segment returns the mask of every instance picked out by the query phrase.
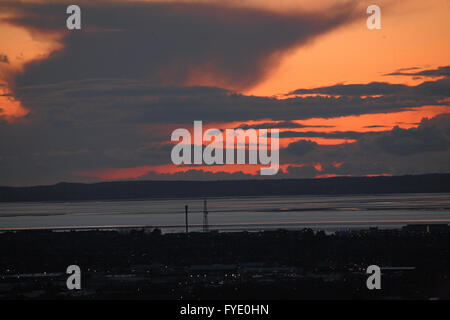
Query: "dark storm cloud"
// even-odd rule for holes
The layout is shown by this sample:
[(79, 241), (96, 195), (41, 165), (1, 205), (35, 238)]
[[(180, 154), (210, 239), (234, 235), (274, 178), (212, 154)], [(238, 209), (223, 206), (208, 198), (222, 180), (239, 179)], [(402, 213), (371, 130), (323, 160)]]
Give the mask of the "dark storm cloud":
[(422, 68), (418, 67), (409, 67), (407, 68), (401, 68), (396, 70), (395, 72), (403, 72), (405, 71), (418, 70)]
[(385, 74), (385, 76), (417, 76), (438, 77), (449, 77), (450, 75), (450, 66), (442, 66), (435, 69), (430, 69), (421, 71), (413, 72), (405, 72), (408, 71), (415, 70), (420, 68), (415, 67), (411, 68), (403, 68), (391, 73)]
[(337, 132), (325, 133), (327, 132), (304, 132), (288, 131), (284, 131), (279, 133), (279, 137), (282, 138), (308, 137), (320, 137), (334, 139), (358, 139), (365, 135), (371, 134), (371, 132), (357, 132), (353, 131)]
[[(76, 172), (111, 168), (126, 168), (147, 165), (157, 165), (170, 163), (170, 153), (172, 146), (157, 144), (169, 140), (170, 132), (161, 137), (157, 129), (147, 125), (119, 124), (104, 122), (83, 122), (84, 117), (80, 117), (78, 122), (62, 123), (58, 121), (43, 122), (39, 119), (21, 123), (0, 125), (0, 165), (0, 185), (48, 183), (54, 183), (62, 180), (71, 181), (87, 181)], [(307, 141), (299, 141), (280, 151), (280, 163), (300, 163), (310, 165), (318, 162), (322, 163), (323, 170), (319, 172), (315, 168), (292, 169), (285, 175), (281, 173), (275, 177), (310, 177), (316, 170), (316, 174), (345, 174), (358, 175), (387, 173), (392, 174), (405, 174), (450, 171), (450, 150), (449, 146), (450, 126), (449, 115), (423, 121), (417, 129), (395, 129), (389, 132), (365, 134), (356, 143), (333, 146), (325, 146)], [(223, 177), (233, 178), (241, 175), (209, 174), (193, 171), (178, 174), (174, 177), (165, 175), (159, 178), (172, 178), (187, 179)], [(158, 178), (154, 173), (140, 178)], [(335, 162), (343, 162), (341, 167), (330, 165)]]
[(385, 128), (388, 126), (378, 125), (367, 125), (369, 126), (364, 126), (364, 128)]
[(247, 125), (245, 124), (238, 127), (240, 129), (246, 130), (249, 129), (262, 129), (283, 128), (302, 128), (306, 127), (300, 124), (288, 121), (281, 121), (283, 122), (274, 123), (263, 123), (256, 125)]
[(319, 126), (303, 125), (295, 122), (287, 121), (282, 121), (280, 122), (267, 123), (263, 123), (256, 125), (242, 125), (237, 128), (239, 128), (244, 130), (251, 129), (263, 129), (284, 128), (329, 128), (334, 126)]
[[(418, 153), (437, 151), (443, 151), (450, 150), (450, 138), (449, 134), (450, 130), (450, 115), (443, 115), (432, 121), (426, 120), (417, 128), (407, 129), (403, 129), (396, 127), (391, 131), (375, 138), (374, 143), (378, 145), (384, 152), (405, 156)], [(434, 125), (437, 121), (441, 122), (439, 126)]]
[(4, 63), (9, 64), (9, 59), (7, 55), (3, 54), (0, 53), (0, 63)]
[(262, 80), (268, 70), (277, 64), (284, 51), (303, 44), (324, 33), (351, 21), (356, 17), (352, 8), (348, 5), (312, 13), (293, 12), (283, 14), (261, 9), (241, 8), (215, 4), (171, 3), (146, 3), (138, 2), (105, 4), (82, 3), (82, 31), (65, 31), (65, 6), (57, 4), (34, 4), (8, 5), (19, 11), (19, 16), (6, 20), (37, 32), (64, 31), (63, 50), (52, 53), (47, 59), (27, 64), (24, 73), (16, 78), (16, 85), (29, 85), (98, 78), (134, 78), (145, 79), (154, 84), (204, 84), (207, 78), (214, 78), (214, 85), (234, 89), (244, 89)]
[[(297, 154), (289, 148), (280, 151), (280, 159), (287, 163), (310, 163), (321, 162), (323, 169), (319, 174), (359, 175), (378, 174), (391, 174), (395, 175), (428, 173), (433, 172), (450, 172), (450, 114), (443, 114), (430, 119), (424, 119), (417, 128), (405, 129), (395, 128), (386, 132), (365, 134), (355, 143), (332, 146), (317, 145), (313, 150)], [(337, 162), (342, 164), (339, 166), (332, 165)]]
[[(424, 104), (438, 104), (440, 97), (415, 95), (366, 98), (356, 96), (338, 97), (301, 97), (279, 100), (271, 98), (240, 95), (224, 89), (209, 87), (198, 87), (154, 86), (143, 81), (122, 79), (97, 79), (22, 87), (17, 90), (17, 98), (32, 111), (22, 122), (0, 124), (0, 184), (28, 184), (57, 182), (61, 180), (79, 181), (84, 179), (75, 172), (108, 168), (126, 168), (145, 165), (157, 165), (170, 163), (171, 145), (158, 145), (169, 140), (171, 132), (175, 128), (192, 126), (194, 120), (202, 120), (205, 122), (239, 121), (273, 118), (281, 120), (281, 126), (288, 127), (292, 119), (304, 119), (314, 117), (330, 117), (397, 110)], [(345, 160), (347, 169), (354, 168), (355, 172), (363, 172), (363, 168), (374, 168), (367, 163), (382, 156), (386, 167), (399, 156), (394, 152), (389, 152), (367, 134), (348, 132), (322, 133), (308, 132), (304, 133), (286, 132), (280, 136), (351, 138), (359, 139), (359, 143), (338, 147), (318, 146), (306, 153), (281, 151), (281, 163), (299, 163), (329, 162)], [(433, 167), (428, 164), (445, 163), (444, 157), (429, 158), (436, 161), (407, 159), (410, 171), (422, 167), (433, 171), (440, 167)], [(426, 153), (426, 148), (411, 156), (418, 158)], [(399, 169), (401, 164), (395, 164), (398, 172), (409, 173)], [(444, 164), (440, 172), (447, 172)], [(392, 172), (390, 167), (385, 171)]]
[[(65, 50), (53, 53), (46, 59), (26, 65), (24, 72), (16, 78), (13, 94), (31, 113), (20, 122), (10, 123), (0, 121), (0, 186), (85, 180), (75, 172), (113, 168), (126, 168), (170, 163), (171, 145), (160, 143), (169, 141), (172, 129), (193, 125), (193, 121), (216, 122), (270, 119), (282, 121), (278, 127), (300, 127), (289, 121), (320, 117), (331, 117), (395, 111), (426, 105), (445, 105), (449, 90), (448, 79), (426, 82), (417, 86), (392, 85), (385, 83), (342, 85), (312, 89), (298, 89), (299, 93), (322, 93), (339, 96), (296, 97), (280, 100), (267, 97), (246, 96), (229, 89), (246, 87), (262, 79), (277, 56), (285, 50), (303, 44), (321, 34), (351, 20), (349, 13), (297, 14), (283, 15), (255, 9), (226, 8), (215, 5), (159, 4), (154, 3), (103, 5), (82, 4), (83, 31), (65, 32)], [(308, 142), (295, 143), (289, 150), (281, 150), (281, 163), (324, 163), (323, 173), (349, 174), (449, 172), (448, 148), (442, 142), (420, 149), (428, 139), (421, 136), (438, 137), (434, 129), (421, 129), (416, 132), (388, 132), (390, 146), (383, 143), (384, 135), (361, 135), (349, 132), (324, 135), (358, 138), (358, 143), (339, 146), (321, 146)], [(54, 4), (13, 5), (21, 16), (10, 22), (22, 25), (36, 33), (59, 31), (65, 28), (65, 7)], [(223, 88), (199, 86), (179, 86), (197, 72), (219, 79)], [(248, 176), (243, 174), (207, 174), (193, 171), (163, 178), (236, 178)], [(287, 177), (309, 177), (319, 173), (314, 167), (291, 168)], [(428, 124), (443, 132), (443, 120)], [(313, 137), (320, 133), (286, 133)], [(338, 168), (328, 164), (335, 161), (345, 162)], [(418, 147), (418, 153), (409, 153), (412, 144)], [(160, 178), (155, 174), (149, 174), (146, 178)], [(366, 95), (381, 95), (376, 97), (361, 98)], [(409, 145), (402, 150), (402, 141)]]
[(350, 84), (346, 85), (342, 84), (311, 89), (299, 89), (292, 92), (292, 94), (318, 94), (341, 95), (351, 96), (374, 95), (387, 95), (394, 94), (403, 93), (408, 90), (408, 86), (400, 84), (391, 84), (384, 82), (374, 82), (367, 84)]
[(440, 84), (443, 80), (425, 83), (415, 87), (408, 87), (409, 94), (394, 94), (386, 96), (366, 97), (351, 95), (336, 97), (297, 97), (279, 100), (268, 97), (247, 96), (219, 88), (207, 87), (168, 87), (152, 85), (143, 80), (115, 79), (91, 79), (93, 80), (73, 81), (16, 88), (15, 98), (20, 100), (24, 106), (31, 110), (30, 119), (62, 123), (83, 121), (83, 123), (154, 123), (165, 124), (169, 123), (188, 124), (200, 119), (207, 122), (270, 119), (283, 121), (284, 125), (293, 119), (299, 120), (315, 117), (330, 117), (396, 111), (424, 105), (447, 105), (443, 96), (446, 84)]
[(291, 178), (313, 178), (317, 176), (317, 175), (321, 173), (312, 166), (306, 166), (302, 167), (289, 167), (288, 170), (288, 176)]
[(317, 143), (309, 141), (301, 140), (300, 141), (289, 144), (287, 151), (297, 156), (302, 156), (308, 153), (313, 150), (318, 146)]
[(442, 97), (446, 97), (450, 91), (450, 81), (448, 77), (444, 79), (424, 82), (416, 86), (411, 86), (400, 84), (392, 84), (384, 82), (372, 82), (368, 84), (344, 84), (308, 89), (299, 89), (292, 92), (292, 94), (320, 94), (346, 96), (358, 96), (395, 95), (398, 100), (398, 98), (410, 96), (426, 98), (428, 96), (433, 96), (437, 98)]
[(169, 180), (173, 180), (177, 181), (184, 180), (230, 180), (253, 179), (261, 179), (261, 176), (256, 176), (239, 172), (231, 173), (217, 172), (217, 173), (198, 171), (200, 170), (189, 170), (189, 171), (170, 174), (156, 174), (151, 172), (139, 178), (141, 180), (162, 180), (160, 179)]

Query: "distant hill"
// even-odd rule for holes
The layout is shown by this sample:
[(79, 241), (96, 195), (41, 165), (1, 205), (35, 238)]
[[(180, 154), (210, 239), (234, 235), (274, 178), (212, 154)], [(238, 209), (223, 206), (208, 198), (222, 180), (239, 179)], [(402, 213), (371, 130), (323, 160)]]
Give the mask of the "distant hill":
[(450, 174), (428, 174), (424, 175), (416, 175), (385, 177), (342, 177), (319, 179), (252, 180), (226, 181), (127, 181), (105, 182), (88, 184), (78, 183), (60, 183), (48, 186), (18, 187), (0, 187), (0, 202), (23, 201), (64, 201), (87, 200), (110, 200), (166, 198), (208, 197), (225, 196), (264, 196), (287, 195), (326, 195), (349, 194), (414, 193), (450, 192)]

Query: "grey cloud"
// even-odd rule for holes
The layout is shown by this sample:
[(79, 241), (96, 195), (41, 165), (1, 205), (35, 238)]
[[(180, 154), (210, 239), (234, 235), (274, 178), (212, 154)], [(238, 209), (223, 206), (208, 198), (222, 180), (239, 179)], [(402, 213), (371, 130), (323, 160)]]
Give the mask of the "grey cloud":
[[(417, 128), (405, 129), (395, 128), (391, 131), (367, 134), (363, 136), (355, 143), (332, 146), (318, 145), (310, 152), (298, 155), (289, 151), (289, 148), (280, 152), (281, 163), (310, 163), (321, 162), (323, 167), (321, 174), (363, 175), (372, 174), (391, 174), (396, 175), (440, 172), (441, 173), (450, 172), (450, 114), (443, 114), (430, 119), (424, 119)], [(336, 162), (341, 162), (342, 166), (332, 166)]]
[(51, 122), (66, 123), (82, 121), (92, 123), (160, 123), (177, 123), (186, 124), (200, 119), (204, 121), (240, 121), (266, 119), (281, 120), (285, 124), (293, 119), (299, 120), (315, 117), (332, 117), (394, 111), (425, 105), (446, 105), (446, 101), (443, 99), (439, 83), (429, 83), (426, 95), (422, 87), (411, 87), (410, 94), (405, 94), (364, 98), (357, 96), (329, 97), (296, 97), (282, 100), (266, 97), (247, 96), (223, 89), (210, 87), (168, 87), (151, 85), (144, 81), (129, 79), (91, 79), (93, 80), (72, 81), (45, 85), (23, 86), (16, 89), (15, 96), (26, 107), (32, 111), (28, 119), (40, 119)]
[[(74, 175), (77, 171), (165, 164), (170, 162), (170, 145), (159, 146), (160, 142), (167, 142), (173, 129), (192, 125), (194, 120), (202, 120), (206, 123), (212, 122), (265, 119), (269, 118), (282, 120), (281, 126), (288, 126), (291, 120), (397, 110), (420, 105), (422, 98), (415, 100), (411, 97), (400, 98), (397, 102), (395, 96), (387, 98), (365, 99), (358, 97), (334, 98), (312, 97), (304, 98), (300, 97), (281, 100), (264, 97), (251, 97), (212, 87), (167, 87), (150, 85), (143, 81), (123, 79), (98, 79), (21, 87), (17, 92), (17, 98), (32, 111), (23, 121), (15, 123), (3, 123), (0, 127), (0, 184), (29, 184), (37, 181), (49, 183), (64, 180), (80, 181), (84, 178)], [(375, 138), (384, 139), (380, 134), (372, 135), (349, 132), (322, 133), (308, 132), (304, 133), (286, 132), (282, 136), (316, 136), (358, 139), (358, 143), (342, 146), (318, 146), (306, 153), (281, 150), (281, 163), (305, 163), (342, 161), (357, 164), (362, 168), (371, 168), (369, 162), (375, 159), (385, 165), (385, 172), (410, 173), (418, 168), (446, 171), (443, 156), (428, 157), (434, 161), (419, 158), (425, 154), (431, 154), (419, 149), (402, 169), (401, 164), (405, 156), (400, 156), (377, 144)], [(428, 95), (425, 100), (437, 102), (437, 98)], [(442, 131), (442, 124), (433, 122), (433, 126), (439, 125)], [(446, 150), (433, 152), (446, 154)]]
[(239, 128), (244, 130), (251, 129), (264, 129), (285, 128), (331, 128), (335, 126), (319, 126), (303, 125), (295, 122), (287, 121), (280, 121), (282, 122), (274, 123), (263, 123), (256, 125), (242, 125), (237, 128)]
[(324, 165), (321, 174), (338, 175), (345, 175), (360, 176), (382, 174), (392, 174), (392, 169), (389, 164), (387, 164), (382, 161), (375, 160), (375, 161), (359, 161), (355, 159), (357, 161), (349, 161), (342, 163), (342, 165), (338, 167), (331, 164)]
[(300, 141), (294, 142), (290, 144), (289, 145), (287, 149), (288, 152), (293, 154), (297, 156), (302, 156), (310, 152), (316, 148), (317, 147), (317, 143), (309, 141), (301, 140)]
[[(86, 178), (75, 175), (76, 171), (164, 164), (170, 162), (170, 145), (158, 145), (170, 139), (170, 128), (191, 125), (195, 119), (207, 122), (270, 119), (283, 121), (279, 127), (289, 127), (290, 121), (318, 117), (331, 117), (403, 110), (424, 105), (447, 105), (443, 98), (448, 97), (449, 87), (448, 79), (429, 81), (417, 86), (394, 85), (383, 83), (341, 85), (312, 89), (299, 89), (299, 93), (326, 93), (342, 97), (295, 97), (282, 100), (236, 94), (232, 89), (248, 87), (263, 79), (268, 69), (285, 50), (304, 44), (315, 37), (352, 20), (351, 13), (336, 10), (335, 15), (296, 13), (285, 15), (254, 9), (225, 8), (217, 5), (135, 3), (117, 4), (110, 7), (86, 3), (83, 7), (83, 32), (68, 32), (64, 38), (65, 50), (53, 53), (48, 59), (26, 65), (24, 73), (16, 77), (13, 96), (32, 112), (19, 123), (0, 122), (0, 184), (23, 184), (52, 183), (60, 181), (81, 181)], [(382, 143), (384, 135), (359, 135), (355, 133), (334, 133), (334, 137), (352, 136), (360, 141), (353, 144), (337, 146), (320, 146), (303, 141), (281, 152), (281, 163), (324, 163), (324, 173), (335, 172), (355, 174), (393, 173), (450, 172), (448, 150), (444, 140), (430, 147), (418, 148), (431, 138), (448, 132), (440, 120), (433, 119), (416, 131), (387, 132), (392, 147)], [(66, 10), (59, 4), (16, 4), (20, 17), (8, 22), (22, 25), (35, 32), (47, 32), (66, 28), (60, 14)], [(219, 80), (223, 88), (200, 86), (183, 86), (198, 70)], [(206, 174), (193, 171), (187, 174), (165, 175), (167, 179), (244, 177), (248, 175)], [(292, 168), (286, 177), (312, 176), (318, 172), (310, 167)], [(326, 164), (334, 161), (344, 162), (340, 169)], [(413, 144), (419, 152), (407, 153)], [(365, 95), (383, 95), (379, 97), (361, 98)], [(201, 84), (203, 80), (199, 77), (192, 82)], [(317, 133), (303, 133), (303, 136), (315, 136)], [(150, 174), (146, 178), (156, 178), (162, 176)], [(403, 140), (410, 145), (402, 149)], [(401, 149), (403, 154), (391, 151)]]
[(401, 68), (396, 70), (395, 72), (401, 72), (415, 70), (422, 69), (419, 67), (409, 67), (405, 68)]
[(3, 54), (0, 53), (0, 63), (4, 63), (9, 64), (9, 59), (7, 55)]
[(287, 137), (293, 138), (298, 137), (319, 137), (335, 139), (358, 139), (365, 135), (372, 134), (372, 132), (357, 132), (353, 131), (339, 132), (340, 131), (328, 133), (324, 132), (305, 132), (287, 131), (283, 131), (285, 132), (280, 132), (279, 136), (282, 138)]
[(422, 76), (433, 77), (449, 77), (450, 75), (450, 66), (442, 66), (435, 69), (429, 69), (421, 71), (413, 72), (405, 72), (408, 71), (420, 69), (416, 67), (410, 68), (403, 68), (391, 73), (385, 74), (385, 76), (409, 76), (418, 77)]
[(341, 84), (330, 86), (311, 89), (299, 89), (290, 93), (293, 94), (319, 94), (342, 95), (351, 96), (374, 95), (385, 95), (396, 94), (405, 92), (408, 88), (408, 86), (400, 84), (391, 84), (384, 82), (372, 82), (368, 84), (346, 84), (348, 85)]
[[(170, 163), (170, 145), (148, 145), (148, 141), (160, 141), (151, 135), (147, 135), (132, 126), (119, 127), (93, 126), (80, 127), (76, 132), (69, 127), (67, 131), (52, 126), (44, 130), (38, 125), (33, 127), (23, 124), (21, 130), (13, 131), (10, 124), (0, 126), (0, 143), (2, 152), (0, 156), (0, 185), (20, 184), (53, 183), (63, 180), (70, 181), (93, 181), (75, 174), (80, 171), (97, 170), (104, 168), (125, 168), (146, 165), (154, 165)], [(275, 178), (313, 177), (320, 174), (364, 175), (369, 174), (414, 174), (450, 171), (449, 120), (448, 115), (423, 121), (417, 129), (403, 129), (377, 133), (362, 137), (356, 143), (333, 146), (318, 145), (313, 142), (302, 141), (291, 144), (287, 149), (280, 150), (280, 164), (293, 163), (307, 165), (300, 168), (291, 167), (286, 174), (280, 172)], [(193, 170), (186, 173), (180, 173), (173, 175), (161, 175), (150, 173), (139, 179), (215, 179), (262, 178), (238, 173), (232, 175), (225, 173), (216, 174), (200, 172)], [(324, 169), (320, 172), (311, 166), (319, 161)], [(431, 147), (426, 145), (439, 131), (437, 143), (432, 142)], [(336, 162), (342, 162), (342, 166), (332, 166)], [(390, 140), (388, 145), (379, 142)], [(441, 138), (446, 135), (445, 144)], [(411, 149), (411, 140), (415, 150)]]
[(67, 32), (60, 13), (65, 11), (65, 6), (58, 4), (34, 4), (8, 5), (19, 12), (18, 17), (6, 19), (11, 23), (20, 25), (36, 32), (59, 31), (66, 32), (63, 41), (64, 49), (51, 54), (47, 59), (33, 62), (27, 65), (24, 73), (15, 78), (17, 86), (99, 78), (140, 78), (159, 85), (200, 84), (210, 83), (204, 78), (214, 79), (214, 85), (234, 89), (245, 89), (262, 80), (269, 70), (278, 63), (283, 52), (296, 46), (304, 45), (313, 38), (353, 20), (356, 16), (353, 7), (346, 5), (315, 13), (308, 12), (278, 13), (261, 9), (232, 7), (218, 4), (190, 3), (119, 2), (110, 4), (82, 2), (83, 21), (82, 30), (78, 32)]
[[(450, 149), (450, 137), (448, 133), (450, 132), (450, 114), (446, 114), (440, 116), (432, 121), (425, 120), (418, 128), (406, 129), (401, 129), (396, 127), (391, 131), (375, 138), (374, 143), (378, 145), (385, 152), (403, 156), (419, 153), (434, 151), (444, 151)], [(439, 126), (434, 125), (438, 122)]]
[(364, 128), (384, 128), (388, 126), (378, 125), (370, 125), (368, 126), (364, 126)]
[(318, 171), (312, 166), (304, 166), (302, 167), (289, 167), (288, 170), (288, 176), (292, 178), (313, 178), (322, 173)]
[(395, 95), (397, 99), (401, 97), (407, 98), (406, 97), (410, 96), (426, 98), (427, 96), (446, 97), (450, 91), (450, 81), (448, 77), (447, 78), (435, 81), (430, 81), (424, 82), (416, 86), (411, 86), (400, 84), (392, 84), (385, 82), (372, 82), (368, 84), (348, 84), (346, 85), (342, 84), (324, 87), (309, 89), (299, 89), (290, 93), (293, 94), (317, 94), (338, 95), (354, 97), (352, 96)]

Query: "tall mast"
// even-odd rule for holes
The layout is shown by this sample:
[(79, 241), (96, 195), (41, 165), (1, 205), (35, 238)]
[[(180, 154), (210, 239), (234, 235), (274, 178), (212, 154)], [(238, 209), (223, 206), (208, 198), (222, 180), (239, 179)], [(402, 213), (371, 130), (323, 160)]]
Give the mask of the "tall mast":
[(207, 201), (206, 198), (205, 200), (204, 198), (203, 209), (203, 232), (207, 232), (209, 231), (208, 220)]

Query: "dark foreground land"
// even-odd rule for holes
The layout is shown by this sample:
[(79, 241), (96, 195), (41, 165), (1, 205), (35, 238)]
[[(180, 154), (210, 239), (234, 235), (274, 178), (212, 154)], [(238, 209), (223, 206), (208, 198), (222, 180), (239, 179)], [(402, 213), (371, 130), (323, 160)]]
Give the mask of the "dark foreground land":
[[(7, 232), (0, 234), (0, 298), (138, 298), (161, 299), (396, 299), (449, 299), (450, 288), (449, 243), (449, 225), (432, 225), (428, 226), (409, 226), (399, 230), (369, 230), (342, 232), (330, 235), (310, 230), (220, 233), (162, 234), (157, 230), (99, 231), (77, 231), (67, 232), (31, 231)], [(69, 291), (66, 286), (66, 267), (74, 264), (81, 267), (82, 289)], [(382, 267), (381, 290), (368, 290), (366, 286), (367, 275), (364, 269), (373, 264)]]

